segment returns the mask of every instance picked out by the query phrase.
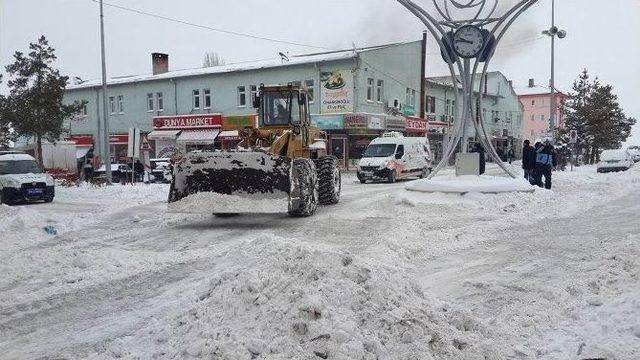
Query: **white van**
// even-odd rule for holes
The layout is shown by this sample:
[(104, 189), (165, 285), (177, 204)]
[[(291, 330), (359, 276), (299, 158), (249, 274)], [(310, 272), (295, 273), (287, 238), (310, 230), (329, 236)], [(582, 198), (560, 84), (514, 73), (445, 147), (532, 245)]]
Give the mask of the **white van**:
[(54, 179), (49, 175), (44, 173), (32, 156), (22, 153), (0, 152), (0, 204), (11, 204), (19, 202), (29, 202), (42, 200), (46, 202), (52, 202), (55, 196)]
[(358, 165), (357, 170), (357, 177), (362, 184), (369, 180), (385, 180), (392, 183), (399, 179), (415, 176), (423, 178), (429, 175), (432, 167), (431, 160), (431, 154), (428, 139), (425, 137), (405, 137), (400, 133), (393, 132), (383, 134), (383, 136), (375, 139), (370, 143)]

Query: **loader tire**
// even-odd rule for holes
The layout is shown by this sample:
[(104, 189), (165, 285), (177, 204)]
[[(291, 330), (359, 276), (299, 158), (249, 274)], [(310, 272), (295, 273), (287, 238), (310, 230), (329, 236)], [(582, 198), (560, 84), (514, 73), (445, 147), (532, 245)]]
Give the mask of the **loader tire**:
[(294, 159), (292, 163), (292, 193), (296, 198), (290, 199), (289, 211), (289, 215), (295, 217), (307, 217), (314, 214), (318, 205), (318, 185), (316, 169), (315, 165), (311, 159)]
[(341, 185), (341, 174), (339, 166), (339, 160), (333, 156), (325, 156), (316, 163), (318, 173), (319, 203), (322, 205), (331, 205), (336, 204), (340, 201)]

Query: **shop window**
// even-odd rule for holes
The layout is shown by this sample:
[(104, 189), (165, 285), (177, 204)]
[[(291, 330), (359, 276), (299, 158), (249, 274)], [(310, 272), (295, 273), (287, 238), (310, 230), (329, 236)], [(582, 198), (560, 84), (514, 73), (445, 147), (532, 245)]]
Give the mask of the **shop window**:
[(368, 78), (367, 81), (367, 101), (373, 101), (374, 93), (374, 79), (372, 78)]
[(305, 82), (305, 86), (307, 89), (309, 97), (309, 103), (313, 103), (314, 101), (314, 89), (315, 81), (313, 80), (306, 80)]
[(376, 101), (380, 103), (382, 103), (384, 99), (384, 80), (379, 80), (377, 81), (376, 96)]
[(204, 98), (204, 108), (206, 109), (210, 109), (212, 105), (211, 96), (211, 90), (209, 89), (205, 89), (203, 90)]
[(156, 93), (157, 103), (157, 111), (162, 111), (164, 110), (163, 101), (163, 92), (158, 92)]
[(201, 104), (200, 103), (200, 90), (193, 90), (192, 93), (192, 108), (195, 109), (200, 109)]
[(238, 86), (237, 89), (237, 103), (238, 107), (246, 107), (246, 87), (244, 86)]
[(120, 95), (117, 97), (118, 105), (118, 110), (119, 114), (124, 114), (124, 100), (122, 95)]
[(365, 151), (370, 143), (376, 136), (349, 136), (349, 145), (348, 147), (349, 159), (361, 159)]
[(147, 93), (147, 111), (150, 112), (154, 111), (154, 97), (153, 93)]
[(112, 115), (116, 113), (115, 97), (109, 97), (109, 104), (110, 114)]

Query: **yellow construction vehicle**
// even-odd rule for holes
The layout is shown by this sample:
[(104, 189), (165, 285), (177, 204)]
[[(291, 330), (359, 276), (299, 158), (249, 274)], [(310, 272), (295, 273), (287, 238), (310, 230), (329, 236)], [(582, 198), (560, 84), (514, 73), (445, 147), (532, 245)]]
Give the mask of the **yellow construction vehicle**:
[(222, 216), (243, 213), (266, 213), (287, 212), (293, 216), (311, 216), (319, 205), (331, 205), (339, 202), (341, 189), (341, 176), (338, 159), (327, 154), (326, 134), (310, 124), (309, 95), (306, 90), (293, 85), (281, 86), (261, 86), (253, 104), (258, 111), (258, 127), (239, 131), (242, 138), (237, 150), (227, 151), (202, 151), (190, 152), (175, 160), (169, 198), (170, 208), (175, 211), (194, 213), (211, 213)]

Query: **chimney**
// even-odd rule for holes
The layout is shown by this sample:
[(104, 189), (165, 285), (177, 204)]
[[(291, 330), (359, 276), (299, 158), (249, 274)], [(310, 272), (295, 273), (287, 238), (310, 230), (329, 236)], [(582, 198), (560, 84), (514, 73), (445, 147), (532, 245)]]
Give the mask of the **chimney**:
[(169, 69), (169, 56), (168, 54), (158, 53), (152, 53), (152, 65), (153, 75), (164, 74), (162, 73), (167, 73)]
[(529, 80), (529, 88), (531, 88), (535, 87), (535, 82), (533, 78), (532, 78), (530, 79)]
[(509, 86), (513, 88), (513, 80), (508, 80), (508, 82)]

